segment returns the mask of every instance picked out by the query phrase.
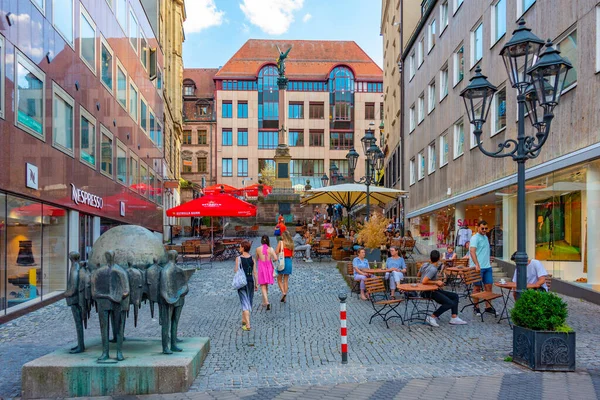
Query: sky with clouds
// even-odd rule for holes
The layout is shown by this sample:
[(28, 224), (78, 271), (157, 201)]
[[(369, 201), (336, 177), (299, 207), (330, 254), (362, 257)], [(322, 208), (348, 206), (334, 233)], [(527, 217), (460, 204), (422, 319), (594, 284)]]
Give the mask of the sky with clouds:
[(383, 62), (382, 38), (379, 34), (380, 30), (381, 0), (185, 0), (187, 19), (184, 25), (186, 39), (183, 45), (184, 68), (205, 68), (222, 66), (249, 39), (328, 40), (352, 40), (358, 43), (378, 65), (382, 66)]

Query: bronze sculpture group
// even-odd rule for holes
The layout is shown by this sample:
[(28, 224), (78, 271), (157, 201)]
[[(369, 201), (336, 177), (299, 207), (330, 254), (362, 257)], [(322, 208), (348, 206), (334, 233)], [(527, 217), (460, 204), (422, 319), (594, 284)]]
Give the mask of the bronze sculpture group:
[[(131, 265), (121, 266), (114, 263), (115, 254), (112, 250), (105, 253), (106, 264), (96, 265), (93, 269), (81, 262), (79, 253), (72, 251), (69, 255), (71, 263), (65, 295), (67, 303), (71, 308), (77, 332), (77, 346), (71, 349), (71, 353), (79, 353), (85, 351), (84, 332), (93, 307), (98, 311), (102, 342), (102, 353), (98, 359), (98, 363), (109, 363), (123, 360), (122, 345), (124, 337), (125, 322), (132, 306), (134, 314), (134, 326), (137, 326), (138, 312), (142, 302), (150, 301), (151, 316), (154, 317), (154, 304), (158, 302), (159, 320), (161, 325), (162, 347), (163, 354), (170, 354), (174, 351), (183, 351), (177, 345), (177, 329), (185, 297), (189, 290), (185, 271), (176, 264), (177, 252), (172, 250), (167, 253), (167, 263), (159, 266), (156, 257), (152, 265)], [(113, 338), (117, 348), (116, 361), (109, 358), (109, 326), (112, 326)]]

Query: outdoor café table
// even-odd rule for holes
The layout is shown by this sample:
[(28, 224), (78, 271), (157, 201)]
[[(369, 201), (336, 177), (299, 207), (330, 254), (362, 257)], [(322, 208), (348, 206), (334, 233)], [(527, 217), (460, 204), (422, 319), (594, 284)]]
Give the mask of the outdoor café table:
[[(406, 304), (404, 321), (408, 322), (408, 326), (418, 323), (426, 324), (426, 317), (430, 315), (429, 304), (431, 300), (427, 299), (425, 310), (419, 309), (418, 304), (419, 301), (423, 300), (422, 294), (425, 292), (433, 292), (440, 288), (436, 285), (427, 285), (418, 283), (416, 284), (399, 284), (396, 288), (406, 294), (407, 298)], [(410, 318), (407, 318), (408, 314), (408, 302), (412, 303), (413, 307)], [(420, 296), (412, 297), (407, 295), (411, 292), (418, 292)]]
[[(508, 320), (510, 326), (512, 329), (512, 322), (511, 322), (507, 306), (510, 299), (510, 294), (516, 290), (516, 282), (509, 282), (503, 283), (499, 282), (495, 282), (493, 285), (500, 288), (503, 299), (503, 308), (498, 319), (498, 323), (505, 319)], [(539, 285), (533, 284), (527, 284), (527, 289), (532, 289), (539, 288)]]
[[(372, 269), (360, 269), (362, 272), (373, 275), (379, 275), (385, 277), (385, 274), (394, 270), (392, 269), (370, 268)], [(389, 282), (384, 277), (384, 285), (386, 290), (389, 291)]]

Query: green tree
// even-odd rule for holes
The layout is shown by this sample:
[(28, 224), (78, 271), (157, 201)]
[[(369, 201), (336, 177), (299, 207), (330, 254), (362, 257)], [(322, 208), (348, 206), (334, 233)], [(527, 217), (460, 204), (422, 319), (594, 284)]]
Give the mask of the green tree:
[(276, 171), (274, 166), (267, 164), (260, 171), (262, 183), (265, 185), (269, 186), (273, 186), (275, 182), (275, 176)]

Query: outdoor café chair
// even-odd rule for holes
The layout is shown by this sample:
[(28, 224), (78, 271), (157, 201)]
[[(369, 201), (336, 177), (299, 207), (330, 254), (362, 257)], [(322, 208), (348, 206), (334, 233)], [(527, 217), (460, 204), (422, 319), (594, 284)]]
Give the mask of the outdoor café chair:
[(387, 291), (385, 287), (383, 279), (379, 277), (365, 279), (365, 287), (374, 311), (373, 315), (370, 317), (369, 324), (371, 324), (372, 320), (377, 317), (381, 317), (385, 323), (387, 328), (389, 329), (388, 321), (393, 318), (399, 318), (404, 326), (404, 321), (399, 312), (398, 314), (397, 307), (405, 300), (401, 299), (389, 299), (387, 295)]
[[(466, 286), (465, 297), (469, 300), (469, 304), (465, 305), (461, 310), (461, 312), (468, 307), (479, 307), (479, 303), (489, 301), (491, 305), (492, 300), (502, 297), (502, 294), (484, 291), (484, 286), (481, 279), (481, 274), (474, 268), (468, 268), (463, 274), (463, 279)], [(475, 286), (481, 286), (481, 291), (477, 293), (472, 292)], [(481, 320), (484, 321), (484, 316), (485, 312), (481, 312)], [(492, 310), (494, 311), (494, 315), (498, 314), (492, 305)]]

